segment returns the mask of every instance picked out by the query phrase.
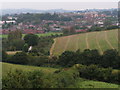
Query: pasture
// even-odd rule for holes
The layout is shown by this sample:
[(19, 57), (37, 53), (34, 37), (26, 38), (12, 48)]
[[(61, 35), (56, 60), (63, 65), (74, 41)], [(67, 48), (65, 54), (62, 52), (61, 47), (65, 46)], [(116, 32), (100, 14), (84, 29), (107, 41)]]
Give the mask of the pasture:
[(57, 56), (61, 54), (65, 51), (75, 51), (79, 49), (81, 50), (79, 51), (82, 51), (86, 49), (98, 49), (101, 54), (108, 49), (117, 49), (118, 51), (118, 30), (110, 30), (108, 31), (103, 31), (95, 32), (91, 32), (79, 34), (67, 36), (55, 38), (54, 40), (54, 44), (52, 46), (51, 50), (51, 54)]

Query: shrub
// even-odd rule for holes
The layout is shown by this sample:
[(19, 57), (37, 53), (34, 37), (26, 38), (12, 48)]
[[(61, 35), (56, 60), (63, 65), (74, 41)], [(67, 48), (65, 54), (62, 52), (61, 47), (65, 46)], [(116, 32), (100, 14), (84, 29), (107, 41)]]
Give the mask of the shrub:
[(28, 62), (28, 55), (24, 52), (18, 52), (10, 58), (10, 62), (12, 63), (19, 64), (27, 64)]
[(95, 65), (85, 66), (86, 65), (82, 65), (76, 64), (78, 65), (74, 65), (74, 68), (77, 68), (78, 72), (79, 70), (80, 76), (80, 77), (93, 80), (97, 80), (106, 82), (115, 83), (119, 83), (119, 80), (118, 75), (120, 75), (120, 72), (113, 73), (113, 69), (111, 68), (101, 68)]
[(8, 55), (3, 49), (2, 52), (2, 61), (6, 61), (7, 57), (8, 57)]
[(19, 39), (12, 39), (14, 40), (10, 41), (10, 45), (13, 47), (15, 47), (15, 50), (22, 50), (23, 47), (25, 42), (23, 41), (25, 40)]
[(74, 69), (69, 69), (71, 70), (60, 70), (60, 71), (56, 73), (56, 70), (55, 73), (47, 75), (44, 80), (44, 84), (45, 86), (43, 87), (48, 88), (64, 88), (70, 86), (68, 85), (73, 85), (78, 77), (79, 77), (79, 73)]
[(14, 71), (8, 72), (8, 74), (7, 75), (3, 77), (2, 82), (3, 89), (4, 88), (42, 88), (43, 84), (43, 78), (42, 80), (43, 73), (41, 71), (37, 71), (27, 72), (20, 70), (16, 70)]
[(24, 45), (22, 50), (25, 52), (28, 52), (28, 48), (29, 48), (28, 44), (26, 44)]
[(28, 64), (30, 65), (39, 66), (44, 66), (48, 61), (48, 57), (44, 56), (29, 56)]

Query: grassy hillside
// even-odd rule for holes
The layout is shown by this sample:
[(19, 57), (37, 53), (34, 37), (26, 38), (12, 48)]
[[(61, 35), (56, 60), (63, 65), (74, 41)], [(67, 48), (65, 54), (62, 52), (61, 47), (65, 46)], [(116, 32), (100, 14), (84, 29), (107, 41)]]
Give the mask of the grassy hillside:
[[(58, 34), (59, 35), (63, 33), (52, 32), (48, 32), (50, 33), (37, 34), (36, 35), (40, 36), (38, 37), (43, 36), (49, 36)], [(6, 38), (9, 36), (7, 35), (0, 35), (0, 39), (1, 37)], [(23, 38), (26, 34), (22, 34)]]
[[(2, 63), (2, 74), (3, 76), (6, 75), (7, 72), (11, 70), (20, 69), (25, 71), (40, 70), (47, 74), (53, 73), (54, 71), (59, 70), (54, 68), (41, 67), (29, 66), (23, 65), (19, 65), (6, 63)], [(80, 78), (76, 81), (75, 85), (72, 85), (68, 87), (71, 88), (118, 88), (118, 85), (116, 84), (112, 84), (103, 82), (88, 80)]]
[(4, 75), (11, 70), (19, 69), (27, 71), (36, 70), (40, 70), (46, 73), (51, 73), (57, 70), (58, 69), (53, 68), (41, 67), (30, 66), (24, 65), (11, 64), (7, 63), (2, 63), (2, 75)]
[(102, 82), (97, 81), (87, 80), (80, 78), (80, 80), (79, 78), (75, 84), (75, 87), (78, 88), (118, 88), (119, 86), (115, 84), (113, 84)]
[(102, 52), (108, 49), (118, 49), (118, 30), (110, 30), (108, 31), (92, 32), (79, 34), (62, 37), (59, 37), (54, 40), (55, 41), (51, 49), (52, 49), (51, 52), (54, 55), (59, 55), (63, 52), (67, 50), (71, 51), (75, 51), (79, 49), (82, 51), (85, 49), (97, 49), (101, 52), (99, 53), (104, 53)]

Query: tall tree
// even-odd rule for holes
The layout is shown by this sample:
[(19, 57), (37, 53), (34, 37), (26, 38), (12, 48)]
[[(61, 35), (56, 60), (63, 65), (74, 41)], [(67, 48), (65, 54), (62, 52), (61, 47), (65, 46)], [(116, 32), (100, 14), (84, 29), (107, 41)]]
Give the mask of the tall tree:
[(21, 39), (22, 37), (22, 32), (19, 30), (14, 30), (16, 31), (11, 31), (8, 35), (8, 40), (11, 41), (15, 39)]
[(32, 34), (28, 34), (24, 37), (25, 43), (26, 43), (30, 46), (34, 46), (38, 44), (39, 37), (36, 35)]

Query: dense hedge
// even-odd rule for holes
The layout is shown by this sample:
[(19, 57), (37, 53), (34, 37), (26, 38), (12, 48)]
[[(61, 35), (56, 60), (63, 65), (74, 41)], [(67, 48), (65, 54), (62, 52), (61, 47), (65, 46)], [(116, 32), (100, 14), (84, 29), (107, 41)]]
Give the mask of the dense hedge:
[(80, 76), (80, 77), (92, 80), (97, 80), (111, 83), (115, 83), (119, 84), (120, 82), (119, 75), (120, 77), (120, 71), (118, 71), (120, 70), (116, 71), (111, 68), (102, 68), (95, 65), (86, 66), (84, 65), (77, 65), (76, 67), (76, 65), (74, 66), (78, 69)]
[(14, 55), (7, 55), (4, 51), (2, 55), (3, 55), (3, 60), (2, 61), (4, 62), (16, 64), (28, 65), (39, 66), (45, 66), (43, 65), (49, 62), (47, 61), (49, 61), (47, 56), (33, 56), (30, 54), (28, 54), (24, 52), (19, 52)]
[(101, 54), (100, 54), (98, 50), (91, 50), (87, 49), (82, 52), (80, 52), (80, 50), (75, 51), (77, 52), (70, 51), (66, 51), (61, 54), (63, 55), (60, 55), (58, 60), (57, 63), (58, 64), (62, 66), (63, 67), (70, 67), (74, 65), (75, 64), (91, 65), (92, 64), (98, 65), (105, 68), (111, 67), (115, 69), (120, 69), (120, 57), (118, 51), (113, 49), (105, 51), (102, 56)]
[(47, 65), (51, 66), (56, 65), (56, 66), (69, 67), (73, 66), (74, 64), (78, 64), (89, 65), (93, 64), (106, 68), (110, 67), (116, 69), (120, 69), (120, 58), (119, 54), (117, 50), (108, 50), (103, 53), (103, 55), (100, 54), (98, 50), (91, 50), (87, 49), (82, 52), (80, 52), (80, 50), (75, 51), (77, 52), (70, 51), (66, 51), (61, 54), (58, 58), (56, 57), (48, 58), (50, 57), (41, 54), (41, 55), (36, 56), (36, 54), (34, 53), (30, 53), (28, 54), (24, 52), (20, 52), (15, 54), (16, 55), (10, 56), (6, 55), (6, 54), (3, 50), (3, 62), (5, 62), (17, 64), (33, 65), (36, 66), (47, 66)]

